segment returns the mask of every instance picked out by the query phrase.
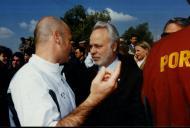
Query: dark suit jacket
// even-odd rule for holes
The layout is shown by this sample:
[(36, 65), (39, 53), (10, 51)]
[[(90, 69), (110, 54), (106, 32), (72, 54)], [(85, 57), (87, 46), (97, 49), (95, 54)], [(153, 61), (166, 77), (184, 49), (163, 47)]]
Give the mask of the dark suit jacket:
[(135, 48), (131, 45), (133, 44), (129, 44), (128, 47), (128, 53), (134, 55), (135, 51)]
[[(106, 99), (105, 101), (92, 111), (91, 115), (88, 117), (84, 125), (85, 126), (134, 126), (134, 125), (138, 126), (142, 126), (147, 125), (147, 121), (145, 116), (144, 107), (141, 101), (141, 94), (142, 76), (142, 72), (138, 67), (132, 56), (128, 55), (130, 56), (124, 57), (119, 57), (119, 58), (122, 62), (121, 72), (119, 78), (120, 76), (120, 82), (119, 82), (117, 90)], [(76, 99), (79, 104), (84, 100), (86, 99), (90, 91), (90, 86), (93, 79), (97, 73), (98, 69), (97, 66), (94, 66), (90, 68), (82, 71), (80, 71), (80, 76), (83, 78), (77, 78), (76, 80), (80, 81), (75, 89), (77, 93), (75, 93)], [(76, 98), (79, 97), (81, 98)]]
[[(145, 115), (144, 107), (140, 97), (141, 97), (142, 74), (142, 72), (138, 67), (132, 56), (128, 55), (130, 56), (125, 57), (121, 56), (119, 58), (122, 62), (121, 70), (120, 75), (120, 81), (118, 85), (118, 89), (112, 94), (101, 104), (95, 109), (87, 120), (85, 125), (88, 126), (138, 126), (142, 126), (147, 125), (147, 121)], [(92, 72), (95, 70), (89, 69), (88, 76), (90, 82), (95, 77), (96, 73)]]
[(71, 58), (69, 62), (64, 64), (64, 67), (62, 72), (64, 72), (66, 79), (67, 82), (75, 94), (75, 98), (76, 104), (77, 106), (86, 99), (86, 98), (90, 92), (90, 88), (89, 83), (91, 86), (91, 82), (88, 81), (90, 80), (86, 80), (87, 72), (88, 71), (83, 61), (82, 64), (80, 61), (75, 58)]

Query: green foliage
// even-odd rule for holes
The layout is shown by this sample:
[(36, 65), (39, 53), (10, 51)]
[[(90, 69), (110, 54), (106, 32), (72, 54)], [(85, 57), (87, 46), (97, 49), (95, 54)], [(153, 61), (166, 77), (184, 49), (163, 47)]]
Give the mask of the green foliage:
[(132, 34), (136, 34), (138, 37), (138, 41), (145, 41), (149, 43), (151, 45), (153, 42), (153, 36), (151, 32), (150, 33), (148, 23), (143, 23), (138, 25), (134, 28), (135, 27), (131, 27), (127, 30), (126, 30), (122, 36), (123, 38), (129, 42), (130, 38)]
[(109, 14), (110, 13), (105, 10), (104, 10), (101, 12), (96, 12), (88, 14), (82, 5), (76, 5), (76, 6), (69, 10), (65, 13), (64, 17), (61, 17), (61, 19), (67, 23), (71, 29), (73, 37), (73, 40), (76, 42), (83, 41), (81, 40), (86, 40), (88, 42), (90, 34), (91, 34), (92, 28), (94, 25), (98, 20), (103, 21), (110, 21), (111, 19)]
[[(73, 41), (78, 43), (79, 42), (83, 40), (87, 41), (88, 43), (92, 28), (97, 21), (103, 21), (107, 22), (111, 21), (111, 18), (109, 12), (106, 10), (104, 10), (100, 12), (95, 12), (87, 13), (86, 9), (81, 5), (77, 5), (70, 9), (71, 10), (66, 11), (63, 17), (59, 17), (62, 18), (60, 19), (67, 23), (71, 30), (72, 31)], [(149, 29), (148, 23), (142, 23), (135, 27), (129, 27), (128, 30), (126, 30), (122, 36), (122, 37), (125, 41), (126, 39), (128, 44), (130, 38), (132, 34), (137, 34), (138, 36), (139, 41), (146, 41), (151, 44), (152, 44), (153, 40), (153, 36)], [(34, 42), (33, 37), (29, 37), (27, 38), (21, 37), (21, 41), (22, 41), (20, 45), (20, 51), (24, 51), (25, 49), (30, 48), (34, 49)]]
[(86, 19), (86, 13), (84, 8), (82, 7), (84, 6), (78, 5), (76, 6), (65, 13), (64, 17), (62, 18), (61, 16), (61, 19), (65, 21), (67, 23), (71, 30), (72, 31), (73, 39), (78, 40), (79, 40), (80, 36), (81, 38), (82, 33), (84, 30), (84, 22)]

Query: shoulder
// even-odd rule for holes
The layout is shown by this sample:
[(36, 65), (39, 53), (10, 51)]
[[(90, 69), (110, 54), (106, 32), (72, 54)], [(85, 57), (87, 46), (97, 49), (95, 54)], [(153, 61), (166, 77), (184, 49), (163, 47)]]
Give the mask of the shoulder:
[(132, 47), (132, 45), (130, 44), (128, 44), (128, 47)]
[(43, 83), (41, 81), (41, 75), (43, 75), (39, 73), (35, 67), (34, 68), (31, 64), (27, 64), (25, 65), (15, 74), (10, 83), (9, 87), (9, 91), (16, 90), (20, 92), (20, 91), (24, 90), (25, 92), (29, 91), (33, 88), (39, 88), (42, 86), (37, 86)]
[(137, 67), (138, 69), (138, 67), (134, 59), (134, 55), (129, 54), (125, 56), (119, 54), (118, 56), (120, 61), (121, 59), (121, 62), (127, 66), (130, 66), (131, 68), (131, 66), (135, 68)]
[(134, 55), (120, 56), (119, 54), (119, 61), (120, 59), (122, 63), (121, 70), (122, 68), (121, 72), (123, 72), (124, 74), (124, 72), (131, 75), (140, 76), (141, 78), (142, 74), (142, 71), (138, 66), (134, 59)]

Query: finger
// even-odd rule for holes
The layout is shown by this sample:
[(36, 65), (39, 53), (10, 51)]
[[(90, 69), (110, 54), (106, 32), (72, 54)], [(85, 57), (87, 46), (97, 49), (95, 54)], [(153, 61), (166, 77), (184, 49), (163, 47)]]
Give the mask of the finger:
[(119, 61), (116, 67), (116, 68), (113, 73), (110, 79), (116, 81), (120, 73), (121, 67), (121, 61)]
[(109, 69), (106, 68), (106, 73), (109, 74), (113, 74), (113, 71)]
[(105, 81), (109, 79), (111, 75), (111, 74), (106, 72), (103, 78), (103, 81)]
[(94, 79), (95, 81), (99, 80), (98, 81), (102, 80), (106, 72), (106, 70), (104, 66), (102, 67), (101, 68), (98, 73)]
[(113, 71), (109, 69), (106, 68), (106, 70), (104, 76), (103, 81), (107, 81), (113, 73)]

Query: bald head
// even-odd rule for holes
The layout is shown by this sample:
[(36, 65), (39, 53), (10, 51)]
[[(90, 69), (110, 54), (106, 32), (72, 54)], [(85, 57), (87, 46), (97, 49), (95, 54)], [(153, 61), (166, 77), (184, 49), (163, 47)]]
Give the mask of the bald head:
[(36, 50), (35, 49), (35, 54), (48, 61), (55, 63), (63, 63), (67, 61), (68, 60), (71, 46), (70, 42), (72, 37), (71, 32), (67, 24), (65, 23), (61, 20), (54, 17), (52, 17), (48, 16), (50, 17), (45, 17), (40, 20), (36, 26), (34, 33), (35, 42), (35, 46)]
[(57, 32), (56, 31), (60, 33), (64, 34), (64, 31), (70, 31), (69, 27), (61, 20), (57, 18), (50, 16), (49, 17), (45, 17), (40, 20), (36, 26), (34, 33), (35, 43), (37, 49), (39, 45), (43, 43), (47, 43), (50, 37), (52, 36), (53, 32)]

